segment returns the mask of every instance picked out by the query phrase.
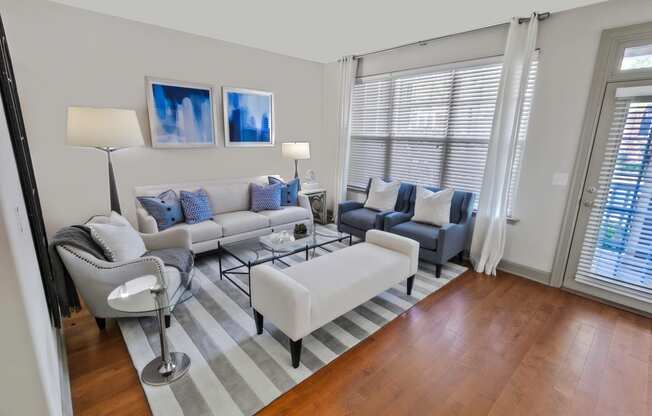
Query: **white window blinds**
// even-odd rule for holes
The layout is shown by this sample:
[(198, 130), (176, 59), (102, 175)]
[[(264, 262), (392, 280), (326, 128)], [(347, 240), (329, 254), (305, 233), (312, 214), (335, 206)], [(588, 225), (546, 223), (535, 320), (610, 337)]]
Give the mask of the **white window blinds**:
[(595, 198), (586, 229), (577, 270), (577, 275), (591, 278), (612, 279), (643, 287), (652, 290), (652, 170), (650, 166), (652, 159), (652, 97), (636, 97), (634, 98), (618, 98), (613, 109), (613, 116), (595, 192)]
[[(462, 67), (431, 70), (427, 72), (391, 74), (358, 79), (353, 91), (352, 104), (352, 139), (349, 169), (349, 188), (364, 189), (370, 177), (392, 178), (419, 184), (453, 188), (478, 193), (481, 188), (502, 66), (500, 62), (494, 61)], [(536, 61), (529, 75), (527, 91), (510, 189), (510, 202), (517, 187), (518, 175), (536, 74)]]

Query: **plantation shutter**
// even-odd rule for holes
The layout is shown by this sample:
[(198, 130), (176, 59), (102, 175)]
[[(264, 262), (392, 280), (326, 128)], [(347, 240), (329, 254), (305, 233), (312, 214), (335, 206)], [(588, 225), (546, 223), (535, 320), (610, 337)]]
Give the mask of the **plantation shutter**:
[(613, 117), (608, 136), (605, 153), (594, 195), (594, 200), (581, 249), (577, 272), (579, 276), (594, 278), (611, 278), (621, 280), (626, 276), (629, 283), (645, 285), (652, 277), (652, 172), (650, 165), (652, 154), (652, 97), (638, 97), (634, 98), (616, 98)]

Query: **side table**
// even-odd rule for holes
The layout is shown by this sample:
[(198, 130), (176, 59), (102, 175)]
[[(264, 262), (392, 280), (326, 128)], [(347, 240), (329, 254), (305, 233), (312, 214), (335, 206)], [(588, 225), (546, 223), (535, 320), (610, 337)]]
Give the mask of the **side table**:
[(168, 384), (182, 377), (188, 370), (190, 366), (190, 358), (183, 352), (169, 352), (165, 322), (165, 313), (170, 313), (174, 306), (187, 300), (193, 296), (190, 287), (182, 285), (173, 293), (169, 294), (166, 287), (159, 282), (157, 277), (153, 275), (145, 275), (129, 281), (113, 290), (107, 298), (107, 303), (113, 308), (122, 312), (142, 314), (148, 312), (155, 312), (158, 318), (159, 334), (161, 349), (161, 355), (155, 358), (144, 367), (141, 374), (142, 381), (147, 384), (157, 386)]

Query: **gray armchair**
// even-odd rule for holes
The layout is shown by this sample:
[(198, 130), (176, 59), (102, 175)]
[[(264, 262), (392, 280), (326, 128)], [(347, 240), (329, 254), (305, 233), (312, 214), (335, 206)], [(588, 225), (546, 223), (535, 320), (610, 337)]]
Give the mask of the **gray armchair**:
[[(469, 230), (475, 195), (469, 192), (455, 191), (452, 199), (450, 216), (451, 222), (440, 227), (428, 224), (411, 221), (414, 211), (416, 192), (412, 193), (410, 200), (408, 212), (398, 212), (389, 214), (384, 217), (384, 230), (416, 240), (420, 243), (420, 259), (436, 265), (436, 277), (440, 277), (442, 265), (455, 256), (462, 254), (465, 249), (467, 236)], [(426, 189), (436, 192), (441, 189), (433, 187), (426, 187)]]
[[(383, 230), (385, 217), (390, 214), (409, 211), (409, 201), (416, 186), (406, 183), (401, 183), (397, 199), (394, 210), (384, 211), (380, 211), (364, 207), (364, 202), (348, 201), (343, 202), (338, 205), (337, 222), (337, 227), (340, 232), (346, 232), (364, 240), (366, 232), (371, 229)], [(364, 194), (368, 196), (371, 180), (370, 178)]]
[[(95, 317), (98, 327), (104, 329), (106, 318), (132, 317), (136, 314), (120, 312), (110, 307), (107, 302), (107, 297), (112, 290), (132, 279), (146, 275), (153, 275), (166, 284), (169, 297), (182, 292), (177, 290), (182, 283), (181, 274), (176, 268), (166, 266), (160, 258), (152, 256), (146, 256), (122, 262), (111, 262), (100, 259), (85, 251), (73, 246), (64, 245), (56, 247), (60, 257), (90, 313)], [(167, 248), (182, 248), (191, 249), (190, 233), (184, 229), (171, 229), (152, 234), (141, 234), (147, 250), (157, 250)], [(154, 312), (141, 314), (145, 316), (154, 316)], [(166, 316), (166, 325), (169, 325), (169, 316)]]

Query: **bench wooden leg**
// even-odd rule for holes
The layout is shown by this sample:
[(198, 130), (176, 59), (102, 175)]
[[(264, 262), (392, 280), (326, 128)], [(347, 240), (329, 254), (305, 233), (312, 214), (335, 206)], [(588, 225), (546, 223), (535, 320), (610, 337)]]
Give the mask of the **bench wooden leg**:
[(170, 328), (171, 324), (171, 315), (165, 315), (165, 320), (164, 318), (166, 328)]
[(412, 292), (415, 276), (413, 275), (407, 279), (407, 295), (410, 296)]
[(441, 264), (436, 264), (436, 278), (440, 278), (441, 274), (442, 266)]
[(253, 311), (256, 327), (257, 334), (260, 335), (263, 333), (263, 325), (264, 319), (263, 315), (258, 312), (258, 311), (254, 309)]
[(290, 339), (290, 348), (292, 363), (293, 368), (298, 368), (299, 366), (302, 347), (302, 339), (300, 339), (296, 341), (294, 341)]

